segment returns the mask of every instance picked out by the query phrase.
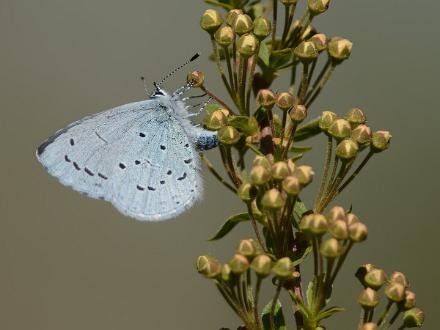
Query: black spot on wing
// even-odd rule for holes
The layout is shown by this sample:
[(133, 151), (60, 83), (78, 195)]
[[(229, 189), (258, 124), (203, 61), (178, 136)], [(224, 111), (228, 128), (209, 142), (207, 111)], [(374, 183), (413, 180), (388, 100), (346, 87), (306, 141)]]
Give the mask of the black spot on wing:
[(185, 162), (184, 163), (188, 164), (192, 162), (192, 159), (187, 159), (183, 161)]
[(162, 145), (160, 147), (161, 150), (165, 150), (166, 148), (166, 146)]
[(74, 146), (75, 144), (73, 137), (72, 139), (71, 137), (70, 141), (69, 141), (71, 146)]
[(73, 166), (74, 166), (76, 170), (80, 171), (81, 169), (77, 163), (75, 162), (73, 162)]
[(187, 173), (185, 171), (184, 174), (176, 180), (180, 180), (180, 181), (186, 178), (187, 177)]
[(149, 186), (148, 187), (147, 186), (148, 190), (153, 191), (157, 190), (153, 187)]
[(171, 169), (170, 171), (169, 169), (167, 172), (167, 175), (171, 175), (172, 173)]
[(126, 167), (126, 165), (122, 163), (119, 163), (119, 167), (122, 169), (125, 169)]
[(103, 179), (106, 180), (108, 179), (108, 177), (101, 173), (98, 173), (98, 176)]
[(140, 134), (139, 132), (139, 136), (142, 137), (146, 137), (146, 135), (145, 134), (141, 132)]
[(141, 163), (139, 160), (135, 160), (135, 164), (138, 165)]
[(144, 191), (146, 189), (144, 187), (137, 185), (137, 189), (141, 191)]
[(66, 162), (71, 162), (70, 157), (69, 159), (68, 155), (64, 155), (66, 156), (64, 158)]
[(161, 179), (160, 184), (165, 184), (165, 182), (166, 181), (162, 180)]
[(90, 170), (88, 168), (84, 168), (84, 170), (88, 175), (93, 176), (94, 176), (94, 173)]

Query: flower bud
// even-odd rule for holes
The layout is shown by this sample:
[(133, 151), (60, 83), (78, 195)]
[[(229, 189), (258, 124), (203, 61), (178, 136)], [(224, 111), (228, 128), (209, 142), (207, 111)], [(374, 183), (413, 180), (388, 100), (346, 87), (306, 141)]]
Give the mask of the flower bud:
[(378, 293), (374, 290), (370, 288), (365, 288), (361, 293), (358, 298), (358, 303), (365, 309), (372, 309), (378, 305), (380, 301), (379, 302), (379, 297)]
[(319, 53), (320, 52), (321, 52), (327, 48), (327, 39), (326, 35), (322, 33), (318, 33), (318, 34), (313, 35), (310, 39), (314, 44)]
[(337, 114), (333, 112), (329, 111), (324, 111), (321, 116), (319, 122), (319, 127), (320, 127), (322, 131), (327, 132), (330, 127), (337, 118)]
[(407, 310), (412, 308), (415, 307), (416, 300), (416, 296), (415, 293), (409, 290), (406, 290), (405, 292), (405, 296), (404, 300), (398, 303), (398, 306), (399, 310)]
[(336, 156), (340, 159), (344, 161), (348, 161), (351, 160), (356, 157), (358, 152), (359, 148), (357, 144), (354, 140), (350, 139), (344, 139), (344, 140), (340, 142), (337, 146), (336, 151)]
[(272, 165), (271, 164), (267, 157), (263, 156), (256, 156), (253, 162), (252, 166), (260, 165), (264, 167), (269, 170), (270, 170)]
[(291, 109), (289, 113), (291, 120), (295, 123), (300, 123), (306, 118), (307, 114), (307, 110), (305, 106), (303, 105), (296, 105)]
[(363, 286), (367, 287), (367, 285), (365, 282), (365, 275), (369, 272), (375, 268), (375, 266), (371, 264), (364, 264), (358, 268), (355, 274), (355, 276), (360, 282)]
[(318, 50), (315, 45), (314, 42), (310, 41), (302, 41), (294, 50), (294, 55), (298, 57), (300, 61), (307, 63), (311, 62), (312, 61), (317, 58), (319, 54)]
[(221, 270), (221, 266), (220, 262), (214, 257), (205, 255), (203, 256), (199, 256), (196, 263), (197, 271), (201, 274), (208, 278), (214, 278), (218, 276), (220, 274)]
[(390, 141), (392, 136), (391, 135), (388, 131), (377, 131), (372, 134), (371, 146), (372, 150), (376, 152), (380, 152), (386, 150), (389, 146)]
[(283, 93), (279, 93), (276, 98), (276, 105), (281, 109), (285, 111), (290, 109), (293, 107), (294, 103), (294, 98), (292, 94), (288, 92), (281, 92)]
[(267, 89), (260, 89), (257, 95), (257, 103), (261, 106), (267, 109), (271, 109), (274, 106), (275, 102), (275, 95), (271, 90)]
[(360, 329), (361, 330), (377, 330), (378, 328), (377, 324), (372, 322), (367, 322), (369, 323), (364, 323)]
[(287, 279), (292, 277), (293, 269), (293, 264), (289, 257), (285, 257), (278, 260), (273, 267), (272, 271), (277, 277), (283, 279)]
[(330, 223), (329, 227), (329, 231), (330, 233), (335, 239), (340, 240), (346, 240), (348, 237), (348, 228), (347, 223), (343, 220), (339, 219)]
[(272, 165), (272, 177), (276, 180), (282, 180), (288, 176), (289, 174), (289, 170), (287, 165), (286, 162), (280, 161)]
[(247, 33), (251, 32), (253, 28), (253, 24), (252, 20), (249, 15), (244, 14), (240, 14), (236, 16), (236, 17), (233, 24), (234, 31), (239, 35), (247, 34)]
[(241, 240), (238, 247), (236, 252), (239, 254), (244, 256), (250, 258), (254, 257), (257, 253), (257, 248), (254, 241), (250, 239), (244, 239), (246, 240)]
[(253, 32), (256, 37), (261, 41), (265, 39), (271, 32), (272, 28), (271, 27), (271, 22), (267, 19), (263, 17), (257, 17), (254, 21), (253, 26), (254, 24)]
[(304, 233), (307, 234), (311, 234), (310, 229), (310, 224), (312, 220), (313, 216), (313, 214), (307, 214), (301, 218), (299, 225), (299, 229)]
[(368, 230), (366, 226), (363, 224), (359, 222), (360, 223), (355, 223), (349, 226), (349, 236), (351, 241), (358, 243), (363, 241), (366, 240), (368, 234)]
[(414, 307), (404, 313), (403, 322), (405, 327), (409, 328), (418, 327), (422, 327), (424, 320), (425, 316), (423, 311), (420, 309), (416, 307)]
[(261, 255), (259, 255), (254, 258), (251, 264), (251, 268), (255, 271), (255, 273), (262, 277), (265, 277), (269, 275), (271, 271), (272, 263), (271, 258), (264, 254)]
[(221, 110), (216, 110), (208, 115), (205, 119), (205, 127), (210, 130), (217, 130), (226, 125), (227, 123), (227, 118)]
[(338, 37), (333, 37), (329, 42), (327, 48), (330, 57), (337, 62), (340, 62), (345, 60), (348, 59), (351, 54), (352, 50), (352, 42), (346, 39)]
[(246, 34), (241, 36), (238, 42), (238, 50), (240, 54), (241, 55), (246, 58), (251, 56), (255, 54), (257, 50), (258, 45), (258, 41), (254, 35), (250, 34)]
[(204, 84), (205, 76), (203, 72), (199, 71), (193, 71), (187, 75), (187, 82), (191, 84), (194, 87), (200, 87)]
[(223, 281), (228, 282), (230, 280), (231, 276), (231, 269), (229, 265), (228, 264), (224, 264), (222, 267), (221, 272), (221, 278)]
[(409, 287), (409, 282), (407, 278), (404, 273), (400, 272), (393, 272), (390, 276), (389, 281), (392, 282), (396, 282), (402, 284), (405, 288)]
[(226, 24), (227, 24), (232, 27), (233, 27), (236, 19), (239, 15), (243, 14), (243, 11), (240, 9), (233, 9), (229, 11), (226, 17)]
[(270, 171), (265, 167), (261, 165), (254, 165), (251, 170), (250, 175), (250, 179), (252, 184), (259, 185), (263, 185), (267, 183), (270, 180), (271, 176)]
[(318, 236), (322, 236), (326, 232), (328, 228), (328, 224), (327, 220), (324, 216), (320, 214), (315, 213), (310, 215), (309, 230), (311, 234)]
[(212, 34), (220, 27), (223, 22), (223, 20), (221, 16), (218, 11), (211, 9), (207, 9), (203, 14), (201, 18), (200, 25), (204, 30), (211, 34)]
[(384, 284), (386, 280), (386, 275), (383, 269), (378, 268), (374, 268), (369, 271), (366, 274), (364, 278), (365, 284), (369, 287), (375, 290), (379, 290)]
[(244, 256), (240, 254), (235, 254), (231, 260), (229, 262), (229, 266), (231, 270), (231, 272), (238, 275), (241, 274), (246, 271), (249, 267), (249, 263), (248, 259)]
[(349, 213), (346, 215), (346, 219), (348, 226), (351, 226), (352, 224), (359, 223), (360, 221), (358, 217), (354, 214), (353, 213)]
[(217, 31), (214, 36), (218, 44), (223, 47), (228, 47), (235, 39), (235, 34), (233, 30), (230, 26), (224, 26), (217, 30)]
[(301, 185), (297, 177), (293, 176), (289, 176), (285, 178), (282, 183), (283, 190), (289, 195), (293, 196), (297, 196), (301, 190)]
[(371, 139), (371, 129), (367, 125), (361, 124), (355, 128), (352, 132), (351, 134), (351, 138), (355, 141), (361, 146), (364, 146), (370, 143)]
[(231, 145), (235, 144), (239, 141), (240, 137), (239, 133), (234, 127), (230, 126), (226, 126), (224, 127), (223, 127), (219, 130), (218, 135), (219, 140), (222, 144)]
[(267, 191), (266, 191), (261, 200), (261, 204), (266, 208), (273, 209), (279, 209), (283, 207), (285, 202), (285, 201), (282, 195), (277, 189), (274, 188)]
[(320, 252), (323, 256), (327, 258), (332, 259), (339, 257), (342, 253), (342, 247), (339, 241), (333, 238), (329, 238), (331, 239), (324, 240), (321, 245), (320, 248)]
[(349, 137), (351, 133), (351, 128), (350, 124), (347, 120), (343, 119), (335, 119), (328, 129), (328, 133), (337, 140), (342, 140)]
[(295, 163), (292, 159), (288, 159), (287, 161), (287, 165), (289, 170), (289, 174), (293, 174), (296, 168), (296, 164)]
[(360, 124), (364, 124), (366, 121), (366, 117), (362, 110), (358, 108), (351, 108), (345, 116), (345, 118), (348, 122), (349, 121), (353, 128), (357, 127)]
[(311, 183), (315, 174), (311, 166), (301, 165), (303, 166), (299, 166), (295, 169), (294, 174), (298, 179), (301, 185), (304, 187)]
[(405, 299), (405, 289), (404, 285), (401, 284), (396, 282), (391, 282), (385, 286), (384, 292), (388, 299), (394, 302), (399, 302)]
[(308, 0), (308, 7), (311, 14), (312, 15), (318, 15), (324, 12), (328, 9), (330, 2), (330, 0)]
[(327, 220), (331, 223), (335, 221), (340, 220), (346, 221), (346, 213), (344, 208), (340, 206), (334, 206), (329, 212), (327, 215)]
[(241, 200), (247, 202), (251, 201), (256, 197), (257, 193), (257, 189), (251, 183), (245, 182), (239, 187), (238, 191), (238, 195)]

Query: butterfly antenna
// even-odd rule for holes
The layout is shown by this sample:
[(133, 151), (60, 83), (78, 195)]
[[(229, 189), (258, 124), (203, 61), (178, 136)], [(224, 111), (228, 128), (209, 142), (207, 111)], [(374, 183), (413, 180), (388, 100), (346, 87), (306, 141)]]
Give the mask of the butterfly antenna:
[(157, 85), (158, 86), (162, 85), (167, 79), (183, 68), (190, 63), (197, 59), (200, 55), (200, 53), (196, 53), (187, 61), (183, 64), (174, 69), (163, 78)]

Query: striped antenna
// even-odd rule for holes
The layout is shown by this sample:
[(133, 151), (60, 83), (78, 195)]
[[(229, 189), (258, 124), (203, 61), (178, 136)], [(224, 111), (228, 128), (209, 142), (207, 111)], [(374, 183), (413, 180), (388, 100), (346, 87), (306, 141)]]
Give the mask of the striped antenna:
[(161, 85), (170, 77), (183, 68), (190, 63), (197, 59), (200, 55), (200, 53), (196, 53), (187, 61), (183, 64), (174, 69), (163, 78), (160, 82), (156, 84), (157, 86), (157, 87)]

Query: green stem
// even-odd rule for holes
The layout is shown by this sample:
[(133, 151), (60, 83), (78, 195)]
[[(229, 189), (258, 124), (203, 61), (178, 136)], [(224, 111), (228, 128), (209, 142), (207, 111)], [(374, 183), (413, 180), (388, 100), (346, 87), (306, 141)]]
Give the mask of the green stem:
[(229, 81), (232, 91), (236, 91), (236, 87), (234, 83), (233, 73), (232, 69), (231, 60), (231, 56), (229, 51), (229, 47), (223, 47), (223, 48), (225, 55), (227, 66), (228, 71)]
[(256, 286), (254, 300), (254, 315), (255, 321), (259, 329), (261, 329), (261, 324), (260, 319), (258, 306), (259, 300), (260, 291), (261, 287), (262, 279), (260, 276), (258, 276)]
[(390, 310), (394, 302), (390, 300), (389, 300), (385, 309), (378, 321), (377, 324), (380, 327), (386, 320), (388, 316)]
[(317, 241), (314, 237), (312, 240), (313, 252), (313, 257), (314, 271), (314, 275), (317, 279), (319, 274), (318, 261), (318, 246)]
[(370, 151), (366, 156), (361, 163), (352, 174), (339, 188), (337, 192), (337, 194), (341, 193), (355, 178), (357, 176), (367, 163), (374, 154), (374, 152)]
[(273, 4), (273, 12), (272, 31), (272, 52), (275, 48), (276, 33), (277, 25), (277, 14), (278, 0), (272, 0)]
[(310, 96), (308, 99), (306, 96), (305, 104), (306, 102), (306, 106), (308, 109), (311, 105), (319, 95), (323, 89), (325, 85), (330, 78), (336, 66), (334, 65), (330, 65), (325, 72), (325, 73), (315, 89), (315, 88), (311, 91)]
[(285, 5), (285, 18), (284, 25), (281, 42), (280, 44), (282, 49), (284, 47), (284, 43), (288, 33), (290, 25), (289, 26), (290, 10), (290, 5)]
[(264, 251), (266, 251), (266, 249), (261, 236), (258, 228), (257, 223), (254, 216), (250, 202), (246, 203), (249, 215), (251, 220), (252, 226), (256, 236), (257, 240), (258, 241), (260, 246), (263, 250)]
[(231, 98), (234, 99), (233, 94), (233, 93), (225, 75), (223, 68), (220, 62), (220, 58), (218, 49), (217, 44), (213, 36), (211, 36), (212, 48), (213, 48), (214, 56), (217, 67), (218, 70), (221, 76), (221, 78)]
[(249, 76), (247, 85), (246, 100), (246, 114), (249, 115), (250, 111), (250, 98), (253, 85), (256, 67), (258, 59), (259, 50), (259, 46), (258, 44), (255, 55), (252, 57), (251, 62), (251, 68)]
[(210, 97), (220, 104), (221, 105), (226, 109), (228, 110), (230, 114), (235, 115), (235, 114), (231, 108), (223, 101), (218, 97), (210, 91), (204, 86), (200, 86), (199, 88)]
[(275, 311), (276, 305), (281, 291), (282, 283), (281, 279), (277, 286), (275, 294), (272, 300), (271, 310), (270, 313), (270, 329), (273, 330), (277, 330), (275, 326)]
[(389, 322), (389, 326), (386, 328), (388, 328), (392, 325), (393, 325), (399, 315), (400, 315), (401, 311), (402, 310), (397, 309), (393, 315)]
[(309, 71), (309, 63), (304, 62), (303, 65), (302, 76), (300, 86), (298, 93), (298, 100), (299, 104), (303, 104), (304, 103), (304, 99), (308, 88), (309, 74), (308, 69)]
[(352, 242), (351, 240), (349, 244), (347, 247), (344, 252), (339, 258), (337, 262), (336, 267), (334, 271), (332, 276), (330, 278), (328, 286), (330, 287), (334, 282), (347, 256), (354, 244), (353, 240)]
[(329, 172), (331, 163), (331, 158), (333, 151), (333, 141), (331, 136), (328, 136), (328, 139), (326, 151), (326, 155), (324, 168), (323, 175), (321, 181), (319, 190), (315, 200), (315, 204), (314, 209), (316, 212), (318, 204), (322, 197), (324, 190), (328, 177)]
[(207, 167), (209, 171), (213, 174), (216, 179), (232, 192), (235, 194), (237, 193), (237, 189), (235, 188), (227, 182), (226, 181), (215, 169), (213, 165), (206, 156), (202, 153), (200, 153), (200, 156), (202, 160)]
[(242, 114), (246, 114), (245, 94), (246, 82), (246, 78), (248, 66), (248, 58), (240, 57), (239, 70), (239, 86), (238, 90), (239, 94), (240, 112)]

